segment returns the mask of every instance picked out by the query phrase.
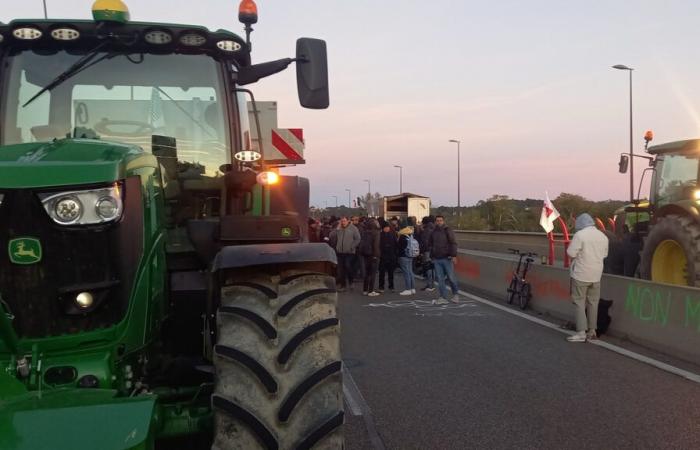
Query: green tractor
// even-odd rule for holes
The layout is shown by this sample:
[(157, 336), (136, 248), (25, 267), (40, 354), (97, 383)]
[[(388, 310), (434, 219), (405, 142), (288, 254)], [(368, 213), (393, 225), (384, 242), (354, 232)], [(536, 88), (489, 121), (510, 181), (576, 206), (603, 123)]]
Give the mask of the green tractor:
[(344, 415), (334, 272), (337, 260), (328, 245), (306, 243), (309, 185), (306, 179), (281, 175), (265, 161), (262, 144), (252, 145), (251, 125), (260, 128), (256, 120), (249, 120), (246, 102), (253, 94), (243, 87), (296, 63), (299, 96), (302, 106), (319, 110), (328, 107), (327, 57), (324, 40), (298, 39), (295, 58), (252, 64), (250, 34), (258, 12), (253, 0), (241, 1), (238, 19), (245, 25), (246, 37), (196, 26), (132, 22), (122, 0), (97, 0), (93, 8), (93, 20), (16, 20), (0, 26), (0, 245), (5, 253), (0, 256), (0, 449), (113, 449), (192, 448), (243, 449), (342, 448)]
[[(652, 176), (650, 200), (625, 209), (628, 224), (633, 223), (645, 237), (641, 254), (640, 277), (657, 282), (680, 285), (700, 286), (700, 187), (698, 181), (700, 166), (700, 140), (684, 140), (649, 147), (647, 151), (651, 156), (642, 156), (649, 160)], [(623, 154), (620, 164), (620, 172), (626, 172), (628, 156)]]

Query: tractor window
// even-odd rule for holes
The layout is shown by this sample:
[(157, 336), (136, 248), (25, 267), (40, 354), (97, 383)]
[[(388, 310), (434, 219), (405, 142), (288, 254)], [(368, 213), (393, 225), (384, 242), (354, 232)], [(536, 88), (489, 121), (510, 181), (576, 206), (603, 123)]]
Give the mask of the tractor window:
[(219, 167), (230, 162), (228, 123), (224, 100), (226, 96), (218, 63), (206, 55), (98, 54), (94, 60), (100, 60), (24, 107), (24, 103), (83, 55), (61, 51), (50, 53), (38, 53), (25, 51), (9, 57), (10, 67), (5, 98), (0, 115), (4, 117), (0, 141), (1, 145), (44, 141), (68, 137), (101, 139), (137, 145), (150, 153), (153, 136), (174, 137), (180, 170), (192, 175), (215, 177), (220, 175)]
[(668, 155), (664, 157), (658, 176), (657, 196), (654, 202), (659, 206), (693, 198), (693, 194), (697, 187), (697, 182), (699, 165), (699, 161), (697, 157), (678, 155)]

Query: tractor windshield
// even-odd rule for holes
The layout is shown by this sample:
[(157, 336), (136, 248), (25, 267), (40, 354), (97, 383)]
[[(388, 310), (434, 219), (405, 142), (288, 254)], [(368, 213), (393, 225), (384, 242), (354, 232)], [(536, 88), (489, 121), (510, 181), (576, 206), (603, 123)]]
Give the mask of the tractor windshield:
[(221, 165), (230, 162), (230, 141), (228, 131), (222, 73), (217, 62), (206, 55), (96, 53), (89, 64), (29, 102), (34, 97), (84, 57), (84, 53), (22, 51), (8, 58), (8, 70), (4, 71), (0, 136), (0, 145), (38, 142), (69, 137), (91, 138), (135, 144), (150, 152), (153, 135), (174, 138), (179, 161), (195, 165), (200, 173), (215, 176)]
[(661, 166), (657, 172), (658, 182), (655, 203), (657, 206), (661, 206), (693, 198), (694, 192), (697, 188), (698, 171), (700, 166), (700, 161), (697, 156), (691, 155), (664, 155)]

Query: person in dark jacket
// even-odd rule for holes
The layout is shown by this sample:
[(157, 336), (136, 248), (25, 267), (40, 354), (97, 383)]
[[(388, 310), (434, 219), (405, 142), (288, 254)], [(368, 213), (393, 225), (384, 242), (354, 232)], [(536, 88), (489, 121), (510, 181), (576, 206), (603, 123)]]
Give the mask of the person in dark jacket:
[(436, 219), (435, 227), (429, 239), (429, 250), (435, 269), (440, 294), (440, 298), (433, 303), (440, 304), (446, 304), (448, 294), (445, 279), (449, 283), (453, 294), (450, 301), (454, 303), (459, 303), (459, 289), (454, 272), (454, 264), (456, 259), (458, 246), (454, 232), (445, 223), (444, 217), (439, 215)]
[(308, 218), (308, 241), (311, 243), (316, 243), (320, 242), (320, 224), (317, 220), (313, 218)]
[(374, 290), (378, 264), (380, 255), (380, 229), (377, 220), (371, 218), (364, 221), (363, 230), (361, 234), (361, 240), (359, 248), (363, 259), (364, 273), (363, 295), (376, 296), (381, 295)]
[(380, 235), (380, 252), (378, 289), (380, 293), (384, 291), (385, 281), (385, 277), (388, 282), (388, 288), (392, 293), (394, 290), (394, 273), (398, 264), (397, 247), (398, 234), (392, 228), (390, 223), (384, 222), (382, 225), (382, 231)]

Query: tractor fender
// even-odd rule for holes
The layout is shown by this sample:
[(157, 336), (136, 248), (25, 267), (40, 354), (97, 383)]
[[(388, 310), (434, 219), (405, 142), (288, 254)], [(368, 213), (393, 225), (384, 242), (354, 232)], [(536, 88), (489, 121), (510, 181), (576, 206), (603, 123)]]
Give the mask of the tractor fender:
[(337, 256), (331, 247), (324, 243), (276, 243), (272, 244), (260, 244), (223, 247), (215, 257), (211, 271), (216, 272), (227, 269), (256, 266), (292, 263), (324, 262), (337, 265)]
[(667, 205), (660, 208), (655, 212), (654, 217), (655, 221), (662, 217), (672, 215), (687, 216), (700, 223), (700, 210), (697, 204), (691, 200), (682, 201)]

